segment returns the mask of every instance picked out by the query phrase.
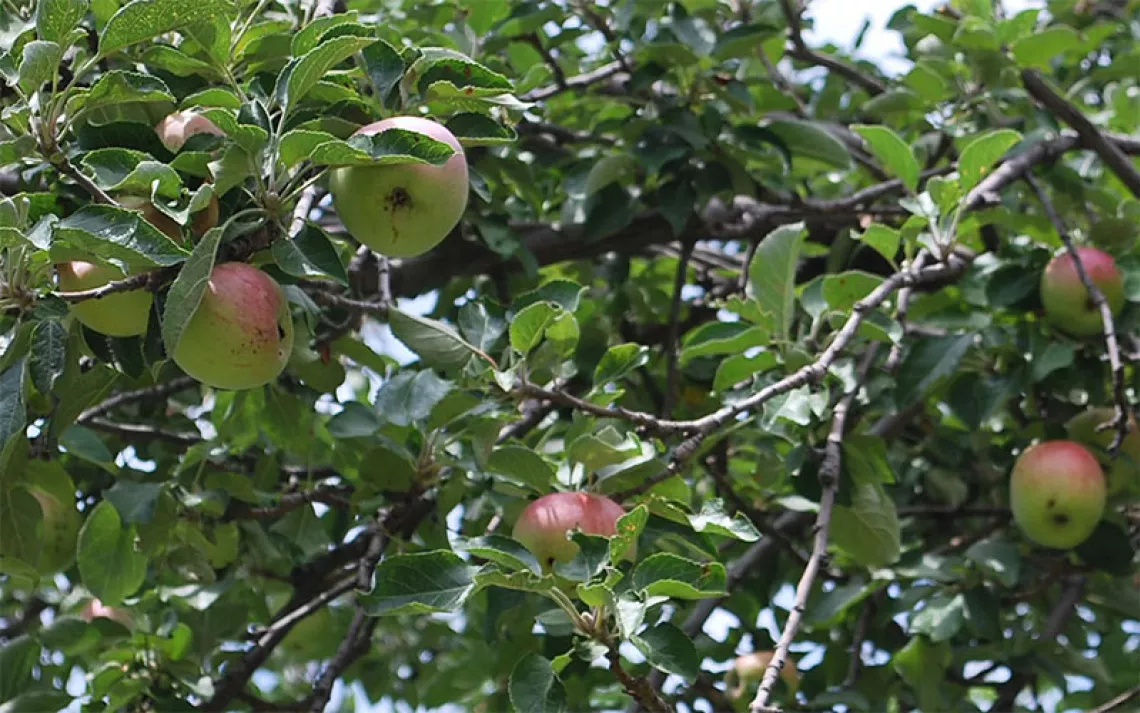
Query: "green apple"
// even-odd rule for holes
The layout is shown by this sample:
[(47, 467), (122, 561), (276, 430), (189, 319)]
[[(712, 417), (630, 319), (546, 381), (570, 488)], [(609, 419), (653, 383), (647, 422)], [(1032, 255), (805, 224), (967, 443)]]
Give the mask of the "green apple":
[(442, 125), (424, 118), (403, 116), (386, 119), (363, 127), (355, 135), (369, 136), (394, 128), (418, 133), (451, 146), (455, 152), (443, 165), (416, 163), (370, 166), (349, 166), (335, 169), (330, 175), (330, 189), (338, 215), (349, 232), (363, 244), (389, 257), (412, 257), (426, 252), (441, 242), (458, 223), (465, 209), (469, 192), (467, 162), (461, 145), (454, 135)]
[[(774, 655), (774, 651), (759, 651), (739, 656), (735, 659), (731, 675), (737, 682), (736, 687), (730, 690), (728, 695), (732, 698), (739, 698), (743, 695), (750, 684), (760, 682)], [(800, 677), (797, 667), (793, 659), (789, 656), (780, 672), (780, 676), (793, 694), (798, 689)]]
[(1129, 416), (1129, 430), (1121, 445), (1115, 458), (1109, 457), (1108, 450), (1116, 436), (1115, 429), (1097, 430), (1100, 425), (1112, 422), (1116, 411), (1111, 408), (1095, 408), (1074, 417), (1065, 425), (1070, 438), (1089, 447), (1106, 470), (1107, 488), (1110, 495), (1140, 487), (1140, 435), (1135, 418)]
[[(1093, 336), (1103, 333), (1102, 317), (1099, 310), (1093, 302), (1077, 271), (1072, 255), (1066, 252), (1053, 258), (1043, 272), (1040, 283), (1040, 292), (1047, 320), (1059, 330), (1077, 337)], [(1103, 293), (1113, 315), (1119, 314), (1125, 302), (1123, 277), (1119, 271), (1112, 256), (1096, 248), (1085, 246), (1076, 250), (1085, 269), (1092, 281)]]
[[(90, 299), (71, 304), (71, 311), (82, 324), (98, 332), (111, 336), (124, 337), (144, 334), (147, 328), (153, 296), (146, 288), (115, 293), (96, 299)], [(78, 292), (103, 286), (110, 282), (123, 279), (127, 276), (118, 269), (107, 265), (81, 261), (73, 261), (57, 265), (60, 289), (66, 292)]]
[(1057, 549), (1072, 549), (1092, 535), (1103, 513), (1106, 499), (1105, 475), (1095, 457), (1081, 444), (1066, 439), (1039, 443), (1025, 450), (1016, 461), (1012, 472), (1010, 486), (1010, 502), (1014, 520), (1026, 536), (1038, 544)]
[(189, 375), (205, 384), (222, 389), (250, 389), (269, 383), (283, 371), (292, 351), (294, 328), (284, 291), (270, 276), (255, 267), (238, 261), (215, 266), (198, 309), (190, 320), (173, 355), (174, 361)]
[(551, 568), (555, 562), (566, 563), (573, 559), (580, 547), (569, 538), (570, 532), (576, 528), (587, 534), (611, 537), (615, 534), (617, 520), (625, 514), (625, 510), (616, 502), (604, 496), (585, 492), (559, 492), (546, 495), (528, 505), (518, 519), (513, 530), (513, 537), (529, 549), (545, 568)]

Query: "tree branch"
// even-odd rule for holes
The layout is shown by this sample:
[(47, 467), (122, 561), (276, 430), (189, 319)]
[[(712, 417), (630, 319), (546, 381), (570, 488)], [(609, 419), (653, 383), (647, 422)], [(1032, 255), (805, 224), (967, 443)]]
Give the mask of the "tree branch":
[(1116, 710), (1133, 699), (1140, 697), (1140, 685), (1137, 685), (1097, 707), (1089, 711), (1089, 713), (1109, 713)]
[(819, 511), (814, 528), (815, 539), (811, 556), (797, 585), (794, 605), (790, 611), (781, 635), (754, 699), (750, 706), (751, 713), (770, 713), (773, 709), (768, 706), (768, 700), (778, 676), (786, 661), (789, 648), (795, 638), (817, 575), (821, 567), (827, 548), (831, 516), (838, 491), (842, 460), (842, 448), (848, 414), (865, 378), (877, 355), (877, 344), (868, 349), (859, 368), (859, 376), (853, 389), (838, 402), (833, 413), (831, 427), (826, 442), (824, 459), (821, 465), (818, 476), (822, 489)]
[(1140, 172), (1124, 152), (1103, 133), (1075, 106), (1056, 93), (1036, 70), (1026, 69), (1021, 72), (1022, 83), (1030, 94), (1073, 128), (1080, 137), (1082, 144), (1093, 150), (1131, 192), (1140, 199)]
[(1040, 184), (1030, 173), (1026, 173), (1025, 179), (1036, 195), (1062, 241), (1087, 292), (1090, 300), (1099, 310), (1104, 328), (1104, 338), (1112, 375), (1115, 410), (1114, 418), (1106, 427), (1115, 429), (1115, 435), (1108, 452), (1115, 457), (1119, 448), (1129, 431), (1129, 405), (1125, 388), (1125, 374), (1111, 308), (1102, 292), (1089, 275), (1060, 216), (1052, 202)]
[(789, 42), (786, 52), (794, 58), (829, 69), (861, 87), (873, 96), (884, 93), (888, 86), (880, 80), (859, 70), (855, 67), (834, 57), (818, 52), (808, 47), (802, 35), (802, 26), (799, 10), (796, 6), (798, 0), (779, 0), (788, 25)]
[(130, 391), (119, 392), (82, 412), (77, 419), (77, 423), (84, 423), (92, 419), (103, 415), (122, 405), (139, 401), (147, 401), (163, 399), (177, 392), (196, 386), (197, 382), (192, 377), (182, 376), (159, 384)]
[(671, 417), (674, 403), (677, 396), (678, 382), (677, 364), (679, 347), (679, 326), (683, 292), (690, 260), (693, 254), (694, 241), (684, 241), (682, 245), (675, 276), (669, 319), (669, 334), (665, 347), (666, 375), (666, 386), (662, 401), (661, 416), (667, 418)]

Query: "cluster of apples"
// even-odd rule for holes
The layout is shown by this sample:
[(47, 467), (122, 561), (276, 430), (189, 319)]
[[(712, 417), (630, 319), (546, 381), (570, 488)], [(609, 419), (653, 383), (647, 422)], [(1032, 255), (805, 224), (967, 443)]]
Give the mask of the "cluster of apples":
[[(390, 256), (407, 257), (424, 253), (442, 241), (460, 220), (468, 199), (468, 169), (462, 148), (455, 136), (440, 124), (418, 117), (394, 117), (362, 127), (356, 134), (370, 136), (393, 128), (411, 131), (448, 144), (455, 153), (442, 165), (417, 163), (337, 168), (330, 176), (330, 187), (338, 212), (347, 229), (365, 245)], [(266, 273), (244, 262), (229, 262), (215, 266), (200, 304), (172, 357), (187, 374), (208, 385), (225, 389), (249, 389), (271, 382), (284, 370), (293, 349), (293, 326), (283, 289)], [(82, 301), (71, 306), (76, 319), (91, 329), (113, 337), (129, 337), (146, 333), (154, 295), (140, 288)], [(176, 154), (191, 137), (200, 134), (222, 135), (221, 130), (202, 114), (179, 111), (164, 118), (155, 128), (164, 145)], [(57, 265), (61, 290), (80, 291), (96, 288), (127, 276), (120, 269), (103, 263), (73, 261)], [(143, 197), (116, 196), (121, 206), (139, 212), (142, 218), (175, 240), (183, 240), (183, 229)], [(219, 207), (215, 196), (206, 208), (191, 217), (190, 232), (196, 239), (218, 224)]]
[(1015, 462), (1010, 481), (1010, 503), (1014, 520), (1029, 539), (1046, 547), (1068, 549), (1078, 546), (1094, 532), (1102, 516), (1108, 496), (1122, 491), (1140, 479), (1140, 433), (1133, 418), (1130, 422), (1128, 432), (1115, 459), (1109, 456), (1107, 449), (1115, 437), (1114, 430), (1101, 428), (1114, 418), (1114, 409), (1097, 408), (1074, 417), (1065, 427), (1071, 440), (1054, 440), (1038, 443), (1025, 450)]

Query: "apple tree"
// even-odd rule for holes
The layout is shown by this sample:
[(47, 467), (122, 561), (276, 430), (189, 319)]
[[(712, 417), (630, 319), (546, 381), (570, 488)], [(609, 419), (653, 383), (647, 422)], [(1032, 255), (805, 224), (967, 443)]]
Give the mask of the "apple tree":
[(813, 3), (796, 0), (4, 0), (0, 18), (0, 711), (751, 711), (1126, 711), (1140, 706), (1140, 246), (1140, 2), (1091, 0), (929, 2), (897, 9), (886, 30), (904, 52), (868, 46), (866, 26), (848, 47), (818, 41)]

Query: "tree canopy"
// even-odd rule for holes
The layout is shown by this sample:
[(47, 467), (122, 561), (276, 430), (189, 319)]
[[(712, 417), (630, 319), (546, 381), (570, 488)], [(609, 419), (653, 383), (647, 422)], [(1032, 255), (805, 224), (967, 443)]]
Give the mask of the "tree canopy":
[[(365, 703), (400, 711), (1126, 711), (1140, 699), (1140, 454), (1134, 422), (1140, 388), (1140, 1), (1053, 0), (1014, 14), (995, 0), (955, 0), (928, 12), (902, 6), (888, 22), (905, 47), (904, 70), (890, 73), (853, 48), (810, 43), (813, 7), (795, 0), (298, 0), (5, 0), (0, 18), (0, 711), (350, 711)], [(470, 191), (462, 219), (437, 247), (411, 257), (378, 254), (346, 230), (328, 188), (336, 170), (440, 166), (462, 153)], [(288, 365), (266, 385), (237, 390), (203, 385), (171, 357), (190, 340), (203, 360), (228, 348), (223, 327), (194, 323), (218, 292), (211, 276), (221, 263), (248, 263), (283, 289), (285, 321), (265, 335)], [(1083, 437), (1108, 499), (1091, 535), (1070, 550), (1044, 547), (1011, 512), (1011, 470), (1035, 442), (1080, 438), (1072, 420), (1095, 409), (1101, 416)], [(573, 557), (556, 563), (524, 545), (515, 523), (537, 497), (572, 490), (606, 495), (626, 512), (609, 532), (571, 527)], [(463, 148), (401, 130), (356, 137), (358, 127), (408, 114), (443, 123)], [(131, 336), (83, 320), (87, 304), (147, 322)], [(1041, 278), (1068, 259), (1070, 284), (1053, 294)], [(99, 282), (79, 283), (76, 260), (103, 271)], [(1107, 287), (1090, 247), (1121, 275)], [(191, 118), (210, 130), (174, 134)], [(444, 192), (419, 209), (445, 211)]]

